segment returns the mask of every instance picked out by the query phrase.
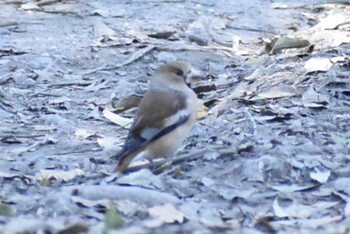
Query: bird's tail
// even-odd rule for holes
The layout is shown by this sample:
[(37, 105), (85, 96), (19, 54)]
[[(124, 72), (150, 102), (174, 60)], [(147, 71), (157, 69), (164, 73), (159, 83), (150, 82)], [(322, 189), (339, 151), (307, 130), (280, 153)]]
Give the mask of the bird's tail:
[(123, 173), (127, 167), (128, 167), (131, 162), (139, 153), (143, 151), (145, 147), (141, 147), (132, 151), (128, 151), (123, 149), (120, 153), (116, 156), (118, 160), (117, 167), (116, 165), (115, 171), (118, 172)]

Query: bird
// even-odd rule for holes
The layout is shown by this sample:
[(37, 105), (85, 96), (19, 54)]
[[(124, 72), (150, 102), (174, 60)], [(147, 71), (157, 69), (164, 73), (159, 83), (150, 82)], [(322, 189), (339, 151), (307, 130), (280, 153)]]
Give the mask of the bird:
[(150, 79), (149, 88), (141, 100), (131, 126), (123, 147), (116, 156), (118, 162), (115, 171), (123, 174), (134, 158), (142, 153), (144, 158), (152, 160), (156, 158), (163, 158), (171, 156), (188, 136), (197, 119), (198, 103), (198, 99), (196, 94), (191, 88), (191, 81), (201, 79), (201, 73), (189, 64), (180, 60), (168, 62), (156, 68)]

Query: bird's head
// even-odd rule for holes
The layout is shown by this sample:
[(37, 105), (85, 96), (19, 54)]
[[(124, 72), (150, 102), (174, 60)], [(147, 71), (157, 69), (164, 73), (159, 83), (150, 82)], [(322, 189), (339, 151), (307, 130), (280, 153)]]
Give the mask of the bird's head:
[(200, 72), (196, 70), (189, 64), (185, 62), (181, 61), (172, 61), (162, 65), (155, 70), (154, 76), (152, 80), (152, 82), (160, 83), (174, 89), (183, 89), (185, 85), (186, 86), (190, 87), (190, 84), (195, 80), (200, 78), (201, 76)]

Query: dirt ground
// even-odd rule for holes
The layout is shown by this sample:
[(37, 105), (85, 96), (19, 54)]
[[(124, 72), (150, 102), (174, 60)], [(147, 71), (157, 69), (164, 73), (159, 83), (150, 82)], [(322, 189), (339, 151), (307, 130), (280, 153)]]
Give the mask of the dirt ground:
[[(73, 1), (45, 0), (39, 1), (1, 0), (0, 5), (0, 124), (0, 233), (248, 233), (350, 233), (350, 227), (350, 37), (350, 1), (279, 1), (255, 0), (247, 1), (125, 0)], [(166, 163), (156, 167), (141, 166), (140, 170), (120, 176), (112, 172), (117, 162), (113, 157), (123, 144), (139, 100), (147, 89), (148, 77), (156, 67), (165, 62), (176, 59), (185, 60), (204, 73), (203, 80), (193, 87), (203, 104), (198, 122), (178, 153)]]

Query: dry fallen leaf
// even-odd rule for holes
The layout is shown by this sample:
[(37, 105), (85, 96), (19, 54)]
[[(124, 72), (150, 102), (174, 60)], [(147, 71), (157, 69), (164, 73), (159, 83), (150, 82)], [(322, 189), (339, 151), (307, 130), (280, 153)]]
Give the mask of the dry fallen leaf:
[(294, 184), (290, 185), (284, 185), (284, 184), (272, 186), (272, 188), (280, 192), (285, 193), (290, 193), (298, 191), (302, 191), (308, 189), (316, 187), (318, 185), (311, 183), (313, 184), (299, 185)]
[(172, 36), (175, 32), (173, 31), (168, 31), (164, 30), (166, 31), (153, 32), (146, 35), (152, 38), (163, 39), (167, 39)]
[(277, 2), (275, 2), (271, 4), (270, 7), (274, 9), (287, 9), (289, 7), (287, 3)]
[(49, 131), (57, 129), (57, 127), (52, 125), (33, 125), (33, 128), (37, 131)]
[(99, 38), (99, 37), (108, 36), (115, 36), (116, 34), (116, 32), (104, 23), (101, 21), (96, 21), (93, 26), (93, 31), (95, 36)]
[(326, 183), (328, 180), (331, 174), (331, 172), (327, 170), (325, 171), (321, 171), (316, 168), (316, 172), (312, 172), (310, 173), (310, 177), (315, 180), (322, 184)]
[(340, 202), (320, 202), (320, 201), (314, 204), (310, 205), (306, 205), (302, 204), (295, 200), (291, 201), (291, 204), (287, 206), (283, 206), (283, 208), (279, 203), (278, 198), (276, 198), (273, 203), (273, 208), (274, 212), (277, 217), (284, 217), (303, 218), (307, 218), (318, 212), (322, 210), (325, 210), (333, 207), (339, 203)]
[(298, 94), (294, 88), (290, 86), (279, 86), (277, 87), (273, 87), (270, 89), (257, 94), (249, 99), (249, 100), (253, 101), (265, 99), (279, 98), (286, 97), (294, 96)]
[(279, 52), (284, 49), (297, 48), (302, 48), (306, 47), (310, 45), (310, 42), (307, 40), (299, 38), (283, 37), (282, 37), (278, 39), (277, 40), (274, 44), (270, 52), (271, 54), (275, 54)]
[(24, 4), (22, 4), (20, 8), (24, 10), (40, 10), (40, 6), (39, 8), (38, 5), (34, 2), (30, 1)]
[(103, 116), (105, 117), (114, 123), (128, 129), (129, 128), (131, 127), (132, 119), (129, 119), (125, 118), (113, 113), (106, 109), (104, 109), (103, 112)]
[(329, 58), (319, 58), (315, 57), (317, 58), (312, 58), (305, 62), (305, 63), (304, 67), (307, 73), (319, 71), (317, 72), (325, 72), (329, 70), (332, 66), (333, 65)]
[(302, 96), (302, 102), (305, 107), (322, 108), (326, 108), (329, 102), (328, 98), (324, 95), (318, 93), (313, 89), (315, 88), (310, 87), (307, 91), (306, 90)]
[(333, 186), (334, 190), (340, 193), (344, 193), (349, 196), (350, 196), (350, 178), (340, 177), (342, 178), (338, 178), (333, 182)]
[(184, 219), (184, 215), (171, 204), (167, 203), (161, 206), (155, 206), (149, 209), (149, 213), (154, 219), (145, 223), (147, 227), (155, 227), (160, 226), (164, 223), (175, 223), (173, 222), (183, 223)]
[(72, 196), (72, 198), (71, 198), (74, 203), (81, 207), (87, 207), (89, 208), (97, 206), (102, 207), (106, 207), (110, 206), (111, 203), (110, 200), (106, 199), (96, 200), (91, 200), (82, 198), (78, 196)]
[(113, 149), (115, 148), (116, 144), (120, 142), (119, 140), (114, 137), (100, 136), (101, 137), (97, 138), (97, 142), (100, 147), (106, 150)]
[(350, 17), (342, 12), (338, 12), (340, 13), (332, 14), (330, 15), (325, 18), (321, 19), (320, 22), (314, 27), (318, 27), (324, 30), (327, 29), (334, 29), (336, 28), (340, 25), (346, 23), (350, 21)]
[(41, 169), (40, 172), (36, 173), (36, 180), (40, 182), (46, 180), (50, 179), (54, 179), (60, 181), (68, 181), (73, 179), (79, 176), (81, 176), (85, 174), (85, 172), (80, 169), (77, 168), (69, 171), (51, 170)]
[(122, 184), (126, 184), (134, 186), (141, 186), (147, 188), (151, 188), (164, 189), (163, 183), (159, 177), (153, 174), (150, 170), (146, 169), (143, 169), (138, 171), (121, 177), (117, 179), (117, 183)]
[[(253, 81), (263, 76), (267, 71), (266, 67), (262, 66), (261, 66), (254, 70), (254, 72), (252, 74), (244, 78), (244, 80), (249, 81)], [(240, 85), (239, 83), (238, 85)]]
[(96, 133), (90, 130), (84, 129), (77, 129), (74, 134), (74, 138), (81, 139), (85, 139), (92, 136), (96, 134)]
[(57, 104), (67, 102), (73, 101), (71, 99), (65, 96), (62, 96), (58, 98), (51, 99), (47, 102), (50, 104)]
[(215, 208), (201, 207), (203, 208), (199, 210), (198, 218), (200, 222), (210, 227), (223, 227), (226, 225), (223, 220), (222, 221), (221, 215), (219, 210)]

